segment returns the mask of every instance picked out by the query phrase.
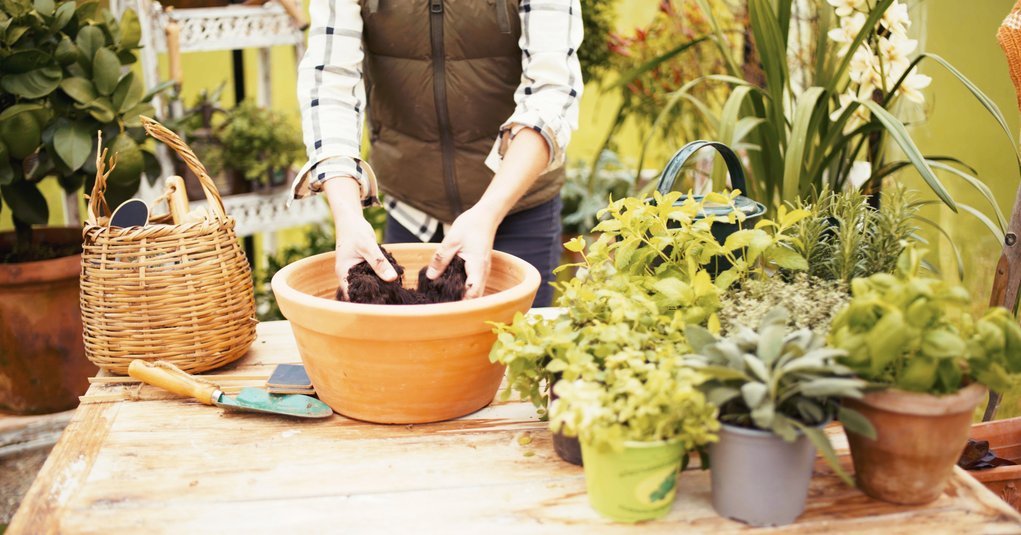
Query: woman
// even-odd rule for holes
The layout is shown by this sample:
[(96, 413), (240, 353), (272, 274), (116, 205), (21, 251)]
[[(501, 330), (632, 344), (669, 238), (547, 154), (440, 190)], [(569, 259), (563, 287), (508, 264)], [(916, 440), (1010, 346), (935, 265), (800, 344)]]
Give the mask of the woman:
[[(436, 278), (457, 254), (466, 261), (466, 299), (483, 295), (493, 248), (529, 260), (549, 283), (560, 252), (559, 189), (563, 182), (563, 158), (572, 130), (577, 127), (578, 102), (583, 86), (576, 51), (583, 37), (579, 0), (440, 0), (311, 0), (309, 47), (299, 66), (298, 93), (309, 160), (292, 187), (296, 199), (321, 190), (327, 194), (337, 231), (336, 270), (344, 292), (349, 268), (365, 259), (384, 280), (393, 280), (397, 274), (382, 255), (372, 228), (362, 215), (362, 207), (378, 204), (377, 188), (386, 194), (388, 213), (384, 239), (386, 243), (416, 241), (440, 243), (426, 276)], [(372, 166), (361, 160), (362, 123), (367, 109)], [(543, 283), (533, 305), (549, 306), (553, 289)]]

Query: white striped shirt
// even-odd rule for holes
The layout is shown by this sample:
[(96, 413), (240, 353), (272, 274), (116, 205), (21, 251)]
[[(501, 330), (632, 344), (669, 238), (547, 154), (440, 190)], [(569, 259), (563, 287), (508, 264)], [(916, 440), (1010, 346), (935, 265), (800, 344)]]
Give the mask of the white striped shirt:
[[(379, 205), (376, 178), (369, 164), (361, 159), (361, 144), (366, 102), (362, 64), (363, 60), (361, 8), (357, 0), (311, 0), (308, 48), (298, 68), (298, 95), (308, 159), (292, 185), (292, 198), (301, 198), (320, 191), (323, 181), (338, 177), (352, 177), (360, 183), (363, 206)], [(522, 0), (519, 11), (522, 31), (519, 43), (522, 53), (522, 78), (514, 95), (515, 111), (494, 134), (494, 145), (485, 163), (493, 172), (497, 170), (512, 133), (522, 127), (532, 128), (542, 134), (548, 145), (550, 156), (547, 172), (562, 165), (569, 140), (578, 122), (578, 102), (584, 87), (576, 52), (583, 36), (580, 0)], [(425, 242), (435, 234), (442, 222), (404, 203), (391, 200), (386, 205), (392, 217)]]

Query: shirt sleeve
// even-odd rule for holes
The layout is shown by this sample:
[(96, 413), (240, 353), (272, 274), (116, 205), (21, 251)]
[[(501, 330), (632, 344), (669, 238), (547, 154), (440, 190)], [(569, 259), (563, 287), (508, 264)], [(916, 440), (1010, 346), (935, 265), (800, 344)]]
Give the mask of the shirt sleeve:
[(583, 90), (583, 82), (577, 51), (583, 37), (580, 0), (527, 0), (522, 3), (519, 13), (522, 31), (519, 43), (522, 53), (522, 80), (514, 95), (516, 106), (514, 113), (501, 127), (499, 136), (486, 162), (491, 169), (496, 170), (513, 134), (521, 127), (531, 128), (543, 136), (548, 145), (550, 157), (546, 171), (557, 168), (564, 163), (566, 149), (572, 133), (578, 126), (579, 100)]
[(363, 206), (378, 205), (378, 197), (375, 177), (367, 163), (361, 160), (362, 129), (364, 124), (365, 88), (362, 69), (364, 54), (362, 48), (362, 20), (358, 0), (310, 0), (310, 26), (307, 49), (298, 67), (297, 94), (301, 110), (303, 135), (308, 161), (299, 172), (292, 186), (292, 197), (301, 198), (320, 191), (323, 181), (340, 177), (351, 177), (359, 182)]

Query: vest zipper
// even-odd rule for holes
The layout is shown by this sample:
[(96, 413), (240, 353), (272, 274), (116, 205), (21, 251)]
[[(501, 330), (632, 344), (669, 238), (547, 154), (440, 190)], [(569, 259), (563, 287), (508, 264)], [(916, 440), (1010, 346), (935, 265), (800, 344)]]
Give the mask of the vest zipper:
[(430, 25), (434, 99), (440, 135), (445, 188), (448, 200), (455, 217), (462, 212), (460, 196), (454, 174), (454, 147), (447, 100), (445, 73), (445, 56), (443, 36), (443, 0), (430, 0)]

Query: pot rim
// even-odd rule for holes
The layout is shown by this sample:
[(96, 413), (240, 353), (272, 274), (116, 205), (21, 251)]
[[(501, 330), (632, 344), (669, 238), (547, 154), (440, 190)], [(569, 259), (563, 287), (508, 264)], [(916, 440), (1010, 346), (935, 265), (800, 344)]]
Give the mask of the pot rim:
[[(623, 443), (625, 449), (649, 449), (671, 445), (679, 444), (683, 441), (683, 437), (678, 436), (668, 439), (643, 441), (641, 440), (626, 440)], [(582, 440), (578, 437), (572, 437), (565, 435), (564, 436), (568, 438), (578, 438), (581, 444), (587, 444), (590, 448), (595, 446), (589, 441)]]
[[(522, 271), (524, 275), (522, 281), (502, 291), (474, 299), (443, 303), (408, 305), (388, 305), (353, 303), (318, 297), (302, 292), (287, 284), (287, 280), (297, 271), (326, 257), (333, 257), (336, 252), (329, 252), (311, 256), (289, 264), (276, 273), (271, 282), (271, 287), (277, 299), (283, 298), (305, 307), (338, 313), (356, 314), (361, 316), (397, 318), (416, 318), (425, 315), (433, 316), (471, 313), (488, 309), (501, 304), (518, 301), (533, 293), (542, 284), (542, 279), (537, 269), (524, 260), (504, 252), (493, 250), (492, 254), (494, 259), (498, 258)], [(385, 244), (391, 252), (413, 250), (435, 250), (439, 244), (427, 243)]]
[[(0, 263), (0, 286), (20, 286), (30, 284), (46, 283), (69, 279), (78, 279), (81, 272), (81, 253), (43, 260), (27, 262), (7, 263)], [(76, 226), (48, 226), (32, 229), (37, 235), (54, 234), (69, 236), (75, 234), (81, 237), (82, 227)], [(3, 231), (0, 235), (12, 235), (14, 231)]]
[[(735, 434), (743, 435), (758, 438), (765, 438), (772, 437), (780, 440), (786, 442), (783, 438), (771, 431), (754, 428), (748, 428), (720, 422), (721, 426), (721, 431), (725, 429), (728, 432)], [(814, 427), (822, 429), (832, 421), (828, 421)], [(799, 437), (804, 435), (799, 429), (798, 433)]]
[(973, 411), (986, 395), (988, 389), (980, 383), (972, 383), (960, 389), (954, 393), (941, 395), (906, 391), (892, 387), (877, 391), (867, 392), (861, 399), (847, 398), (854, 403), (859, 403), (874, 409), (903, 414), (921, 416), (940, 416)]

